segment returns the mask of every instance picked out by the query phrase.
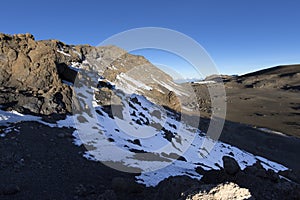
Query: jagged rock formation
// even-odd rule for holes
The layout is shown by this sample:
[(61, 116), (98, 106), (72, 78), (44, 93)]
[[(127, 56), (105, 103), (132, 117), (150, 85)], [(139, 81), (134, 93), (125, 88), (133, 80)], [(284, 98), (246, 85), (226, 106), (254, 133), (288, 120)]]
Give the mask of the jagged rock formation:
[(31, 112), (31, 113), (48, 115), (52, 113), (59, 113), (63, 114), (71, 111), (71, 107), (72, 89), (67, 85), (62, 83), (60, 75), (63, 74), (63, 68), (72, 62), (80, 61), (79, 55), (75, 54), (70, 57), (60, 53), (55, 49), (60, 49), (63, 44), (55, 40), (45, 41), (35, 41), (33, 36), (29, 34), (19, 34), (11, 36), (2, 34), (0, 36), (0, 66), (1, 64), (0, 72), (1, 76), (0, 78), (1, 90), (0, 103), (6, 105), (22, 112)]
[[(72, 86), (64, 83), (69, 82), (73, 83), (76, 79), (77, 71), (70, 66), (77, 67), (86, 61), (85, 65), (95, 70), (108, 81), (118, 82), (122, 84), (134, 85), (138, 91), (156, 102), (176, 110), (180, 110), (180, 104), (175, 94), (158, 82), (153, 81), (149, 74), (156, 74), (156, 79), (172, 83), (172, 78), (154, 66), (143, 57), (129, 54), (125, 51), (114, 46), (100, 47), (93, 47), (86, 45), (77, 45), (79, 46), (68, 45), (56, 40), (35, 41), (31, 34), (18, 34), (14, 35), (0, 34), (0, 88), (0, 104), (5, 106), (8, 109), (14, 109), (20, 112), (47, 115), (55, 113), (64, 114), (72, 112), (72, 99), (73, 93)], [(131, 80), (137, 80), (155, 86), (151, 89), (140, 88)], [(157, 90), (158, 86), (161, 90)], [(126, 79), (129, 75), (131, 77)]]

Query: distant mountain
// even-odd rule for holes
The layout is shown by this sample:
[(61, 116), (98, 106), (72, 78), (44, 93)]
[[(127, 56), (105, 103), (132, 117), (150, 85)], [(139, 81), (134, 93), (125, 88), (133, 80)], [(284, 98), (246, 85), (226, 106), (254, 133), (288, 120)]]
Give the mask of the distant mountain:
[(288, 76), (292, 76), (298, 73), (300, 73), (300, 64), (297, 64), (293, 65), (282, 65), (268, 68), (264, 69), (249, 73), (239, 76), (242, 77), (250, 77), (266, 75), (278, 75), (279, 77)]
[(221, 82), (225, 83), (227, 87), (234, 87), (257, 88), (276, 88), (294, 91), (298, 91), (300, 88), (300, 65), (294, 64), (296, 65), (285, 65), (273, 67), (253, 72), (242, 75), (212, 75), (205, 78), (206, 81), (212, 81)]
[(284, 89), (284, 90), (299, 91), (300, 89), (300, 65), (285, 65), (281, 66), (278, 66), (250, 73), (240, 76), (236, 77), (237, 82), (245, 85), (245, 87), (262, 88), (268, 88), (268, 87)]

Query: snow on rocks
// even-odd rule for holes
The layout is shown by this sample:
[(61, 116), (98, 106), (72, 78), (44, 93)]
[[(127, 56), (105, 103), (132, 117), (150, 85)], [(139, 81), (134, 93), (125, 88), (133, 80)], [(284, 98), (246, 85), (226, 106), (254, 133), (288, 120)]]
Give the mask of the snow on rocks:
[[(0, 126), (7, 126), (12, 123), (23, 121), (35, 121), (53, 127), (66, 127), (75, 128), (74, 135), (74, 144), (79, 145), (85, 145), (91, 147), (85, 152), (84, 157), (90, 160), (100, 161), (106, 163), (122, 163), (121, 167), (116, 168), (125, 171), (130, 171), (130, 169), (139, 169), (142, 173), (136, 177), (138, 183), (142, 183), (148, 186), (155, 186), (163, 180), (171, 176), (176, 176), (185, 175), (197, 179), (201, 179), (202, 175), (195, 171), (199, 165), (205, 170), (218, 169), (223, 166), (223, 156), (229, 156), (235, 159), (242, 170), (248, 166), (260, 161), (265, 169), (271, 169), (276, 172), (288, 169), (282, 165), (244, 151), (233, 146), (217, 141), (211, 151), (207, 152), (204, 144), (206, 140), (212, 140), (205, 137), (205, 133), (185, 123), (175, 114), (147, 100), (144, 96), (131, 93), (127, 94), (119, 88), (112, 88), (115, 96), (115, 102), (109, 110), (106, 106), (97, 105), (93, 97), (84, 102), (92, 102), (86, 106), (93, 109), (91, 113), (79, 113), (72, 116), (67, 116), (66, 119), (57, 121), (55, 124), (44, 122), (41, 117), (29, 115), (23, 115), (16, 112), (7, 112), (0, 110)], [(122, 78), (126, 77), (126, 81), (137, 83), (123, 75)], [(85, 91), (90, 93), (92, 89)], [(6, 137), (2, 133), (1, 137)], [(112, 167), (116, 167), (115, 166), (107, 164)]]

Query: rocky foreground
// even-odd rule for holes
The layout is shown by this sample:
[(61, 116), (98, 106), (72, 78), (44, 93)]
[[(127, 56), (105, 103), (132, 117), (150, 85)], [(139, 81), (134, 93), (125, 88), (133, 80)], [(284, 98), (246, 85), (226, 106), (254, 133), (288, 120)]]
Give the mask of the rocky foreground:
[[(106, 80), (100, 83), (99, 89), (95, 94), (101, 107), (98, 111), (106, 121), (113, 119), (112, 113), (107, 108), (111, 94), (120, 95), (120, 91), (106, 84), (124, 80), (122, 84), (134, 86), (133, 81), (129, 81), (124, 74), (129, 71), (135, 66), (143, 66), (159, 76), (158, 80), (150, 83), (151, 88), (139, 88), (139, 94), (162, 106), (169, 106), (168, 111), (176, 114), (180, 106), (177, 96), (182, 93), (181, 87), (173, 84), (171, 78), (152, 65), (144, 57), (131, 55), (116, 47), (92, 47), (87, 45), (71, 46), (55, 40), (35, 41), (33, 36), (29, 34), (8, 35), (0, 34), (0, 102), (2, 110), (8, 111), (15, 111), (33, 116), (41, 117), (42, 121), (31, 120), (0, 124), (0, 175), (1, 179), (0, 188), (0, 199), (132, 199), (300, 199), (297, 156), (299, 152), (296, 148), (300, 143), (299, 139), (287, 137), (281, 138), (244, 125), (231, 122), (226, 122), (221, 140), (251, 152), (285, 165), (290, 169), (277, 172), (263, 167), (268, 164), (258, 160), (242, 169), (245, 163), (240, 163), (234, 159), (236, 151), (223, 156), (215, 166), (210, 168), (199, 163), (194, 170), (198, 175), (202, 176), (201, 180), (192, 178), (190, 174), (165, 178), (157, 185), (149, 187), (136, 181), (141, 173), (133, 174), (118, 171), (108, 167), (100, 162), (86, 159), (86, 146), (73, 143), (77, 139), (73, 127), (54, 127), (46, 123), (56, 123), (72, 113), (72, 103), (74, 99), (73, 85), (76, 80), (77, 71), (76, 66), (87, 66), (86, 61), (92, 56), (97, 62), (97, 69)], [(139, 98), (133, 99), (130, 104), (132, 115), (136, 126), (149, 125), (151, 120), (146, 114), (138, 116), (133, 113), (138, 112), (143, 105)], [(176, 129), (176, 125), (170, 124), (163, 129), (163, 139), (174, 143), (176, 136), (171, 130)], [(143, 140), (135, 140), (132, 145), (136, 148), (130, 150), (134, 152), (141, 151)], [(286, 148), (280, 148), (277, 152), (270, 149), (270, 145), (276, 145), (283, 141)], [(200, 124), (200, 129), (204, 131), (207, 126), (207, 119), (203, 119)], [(177, 157), (178, 162), (189, 164), (189, 158)], [(204, 105), (210, 103), (202, 97), (199, 105)], [(161, 154), (159, 159), (171, 159), (169, 155)], [(0, 122), (7, 120), (7, 116), (3, 114)], [(271, 143), (266, 145), (265, 140), (260, 141), (260, 137), (264, 138)], [(115, 142), (114, 136), (111, 136), (110, 143)], [(191, 109), (193, 105), (187, 105)], [(163, 116), (162, 112), (158, 115)]]
[(204, 175), (201, 181), (196, 180), (185, 176), (171, 177), (161, 182), (155, 187), (146, 187), (135, 182), (135, 174), (126, 173), (111, 169), (101, 163), (87, 160), (83, 156), (85, 150), (84, 146), (77, 147), (73, 143), (73, 138), (72, 134), (73, 130), (64, 128), (54, 128), (35, 122), (24, 122), (16, 124), (15, 129), (11, 130), (6, 137), (0, 139), (0, 148), (1, 152), (0, 161), (0, 171), (1, 175), (0, 194), (1, 199), (92, 199), (214, 199), (247, 199), (251, 196), (254, 199), (299, 199), (299, 186), (292, 181), (287, 181), (271, 170), (266, 170), (258, 163), (243, 170), (241, 170), (237, 162), (229, 157), (223, 157), (224, 168), (220, 170), (205, 171), (199, 167), (196, 171)]

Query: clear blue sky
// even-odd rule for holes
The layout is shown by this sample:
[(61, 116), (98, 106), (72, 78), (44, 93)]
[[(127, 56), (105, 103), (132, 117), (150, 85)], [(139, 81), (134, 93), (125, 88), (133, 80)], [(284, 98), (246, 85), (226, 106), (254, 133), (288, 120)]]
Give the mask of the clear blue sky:
[[(88, 44), (95, 45), (112, 35), (133, 28), (151, 26), (165, 27), (179, 31), (195, 39), (205, 48), (215, 62), (220, 72), (224, 74), (239, 74), (279, 64), (300, 63), (300, 1), (296, 0), (276, 1), (277, 0), (263, 1), (254, 0), (244, 1), (239, 0), (233, 1), (196, 0), (192, 1), (162, 0), (140, 1), (102, 1), (98, 0), (72, 1), (65, 0), (41, 1), (26, 0), (28, 1), (1, 1), (0, 24), (0, 32), (13, 34), (29, 32), (35, 35), (36, 39), (46, 39), (55, 38), (69, 44)], [(161, 58), (157, 61), (150, 58), (153, 62), (168, 61)]]

